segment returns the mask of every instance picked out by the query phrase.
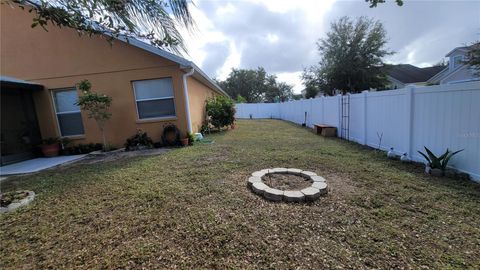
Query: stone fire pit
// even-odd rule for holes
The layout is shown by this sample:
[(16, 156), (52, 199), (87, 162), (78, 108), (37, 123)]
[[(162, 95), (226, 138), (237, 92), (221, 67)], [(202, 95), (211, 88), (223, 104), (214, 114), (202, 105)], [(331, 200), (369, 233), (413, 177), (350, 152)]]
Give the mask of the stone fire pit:
[(323, 177), (319, 176), (314, 172), (291, 168), (275, 168), (271, 169), (266, 169), (252, 173), (252, 175), (248, 180), (248, 187), (251, 188), (254, 193), (264, 197), (266, 199), (272, 201), (299, 202), (312, 201), (319, 199), (321, 195), (327, 194), (327, 186), (326, 181)]

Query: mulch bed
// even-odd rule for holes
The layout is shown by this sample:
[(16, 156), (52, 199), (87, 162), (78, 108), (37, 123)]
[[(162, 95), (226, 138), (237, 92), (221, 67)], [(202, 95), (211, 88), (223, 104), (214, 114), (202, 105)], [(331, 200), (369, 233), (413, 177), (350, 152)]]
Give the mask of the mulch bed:
[(284, 191), (285, 190), (301, 190), (305, 188), (310, 187), (312, 183), (312, 181), (304, 177), (296, 175), (290, 174), (285, 174), (276, 173), (272, 174), (266, 174), (263, 178), (264, 183), (270, 187)]

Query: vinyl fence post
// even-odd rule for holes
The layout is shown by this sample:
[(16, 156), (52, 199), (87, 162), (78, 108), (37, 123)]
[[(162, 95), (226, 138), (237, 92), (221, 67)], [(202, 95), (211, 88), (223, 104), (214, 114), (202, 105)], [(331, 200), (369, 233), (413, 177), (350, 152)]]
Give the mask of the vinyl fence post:
[(342, 112), (342, 95), (340, 94), (337, 95), (338, 105), (338, 114), (337, 135), (338, 137), (342, 137)]
[(325, 97), (323, 96), (321, 97), (322, 103), (321, 101), (322, 111), (322, 119), (321, 123), (323, 124), (327, 124), (325, 122)]
[(363, 145), (367, 145), (367, 97), (369, 91), (367, 90), (365, 90), (362, 92), (363, 96), (363, 124), (362, 122), (363, 128)]
[(407, 118), (406, 125), (406, 151), (409, 159), (412, 160), (413, 156), (413, 147), (412, 142), (413, 132), (413, 128), (414, 106), (414, 96), (415, 86), (411, 85), (407, 87), (407, 109), (406, 113)]

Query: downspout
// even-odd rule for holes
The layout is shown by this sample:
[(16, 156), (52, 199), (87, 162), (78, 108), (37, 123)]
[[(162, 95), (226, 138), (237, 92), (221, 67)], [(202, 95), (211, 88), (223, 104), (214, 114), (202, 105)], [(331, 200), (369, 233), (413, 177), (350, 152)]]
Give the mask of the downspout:
[(186, 118), (187, 122), (187, 131), (190, 133), (192, 133), (192, 128), (190, 112), (189, 100), (188, 91), (187, 81), (187, 77), (191, 76), (194, 72), (194, 68), (191, 68), (189, 71), (182, 76), (183, 80), (183, 87), (185, 99)]

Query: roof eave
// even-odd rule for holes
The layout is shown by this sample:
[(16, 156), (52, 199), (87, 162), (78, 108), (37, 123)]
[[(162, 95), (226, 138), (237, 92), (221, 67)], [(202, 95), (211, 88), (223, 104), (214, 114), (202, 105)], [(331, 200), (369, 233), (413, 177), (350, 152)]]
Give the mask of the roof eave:
[(182, 69), (194, 69), (195, 71), (193, 75), (192, 76), (200, 75), (200, 78), (196, 78), (198, 79), (211, 88), (217, 92), (228, 97), (230, 97), (216, 82), (209, 77), (197, 66), (192, 62), (191, 61), (189, 65), (188, 66), (184, 65), (181, 66)]
[(457, 47), (453, 49), (450, 52), (445, 55), (445, 57), (448, 57), (456, 51), (462, 51), (466, 52), (467, 50), (467, 48), (465, 47)]

